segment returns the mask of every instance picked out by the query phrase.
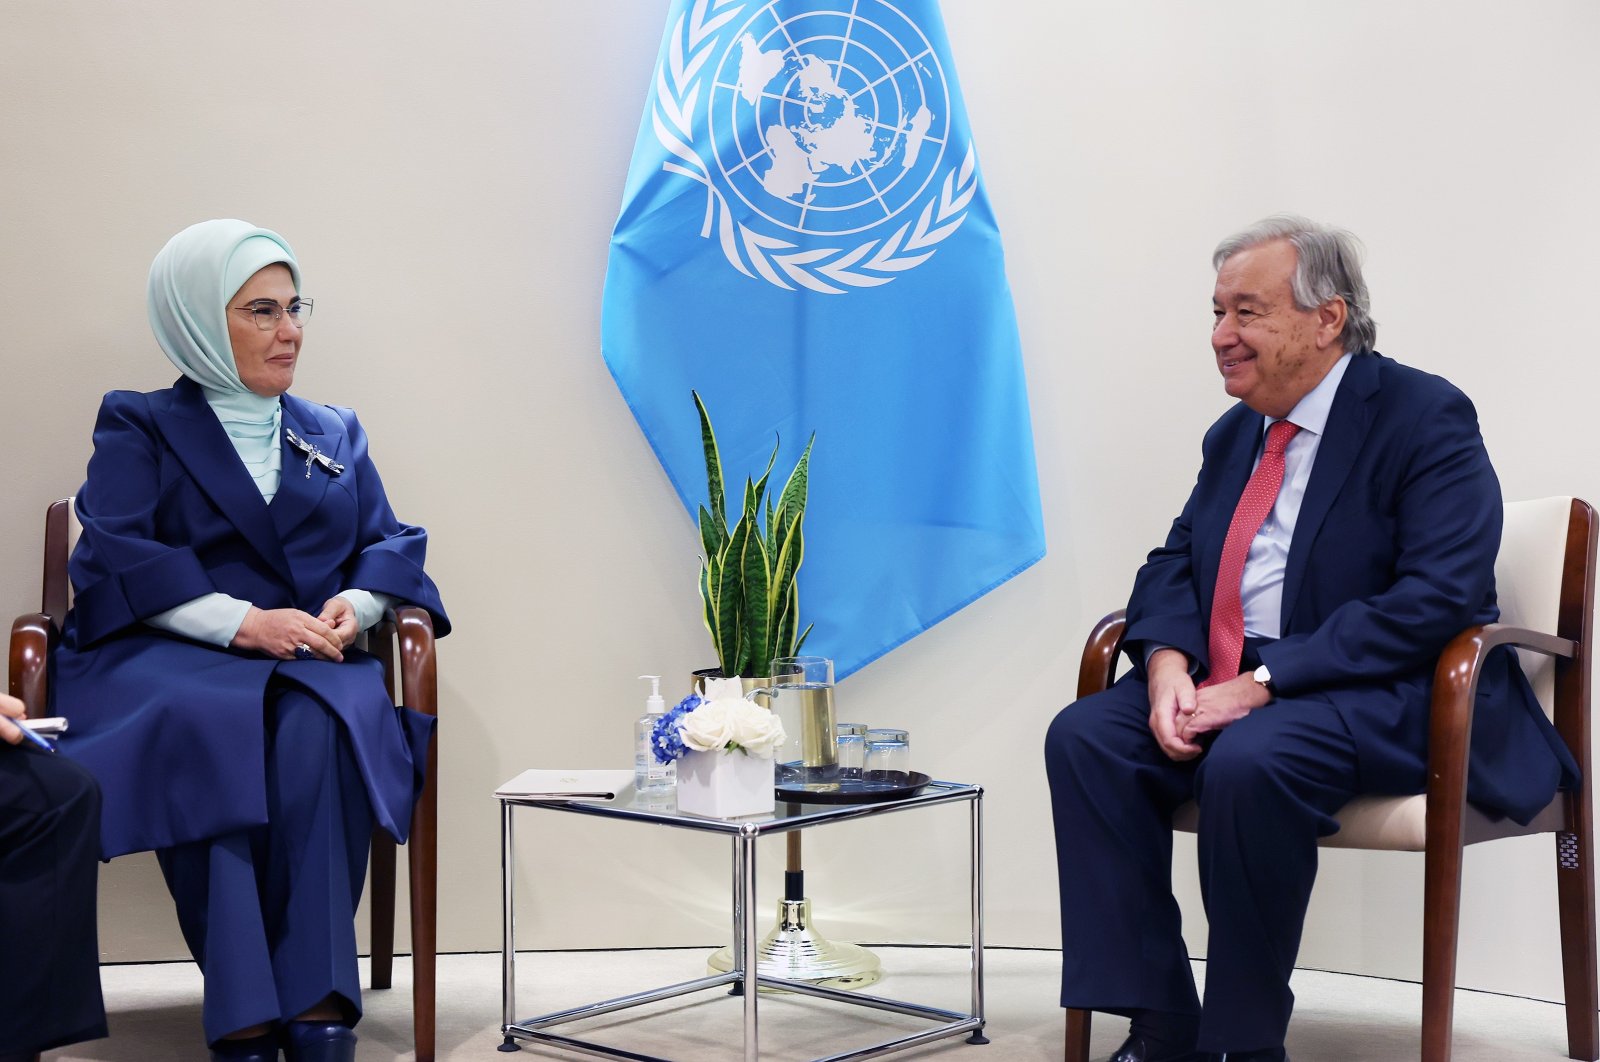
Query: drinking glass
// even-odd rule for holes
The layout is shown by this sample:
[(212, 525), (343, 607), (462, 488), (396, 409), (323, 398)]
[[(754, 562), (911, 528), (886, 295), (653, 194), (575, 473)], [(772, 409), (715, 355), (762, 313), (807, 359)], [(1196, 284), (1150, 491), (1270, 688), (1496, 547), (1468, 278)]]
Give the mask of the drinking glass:
[(839, 773), (835, 721), (833, 662), (829, 658), (810, 656), (776, 657), (772, 662), (773, 693), (772, 708), (777, 711), (789, 737), (779, 756), (782, 776), (813, 792), (837, 790)]
[(903, 729), (875, 728), (867, 731), (865, 743), (865, 751), (862, 777), (865, 781), (904, 785), (910, 782), (909, 732)]
[(866, 733), (868, 728), (865, 724), (840, 722), (836, 726), (837, 758), (841, 780), (859, 780), (864, 766)]

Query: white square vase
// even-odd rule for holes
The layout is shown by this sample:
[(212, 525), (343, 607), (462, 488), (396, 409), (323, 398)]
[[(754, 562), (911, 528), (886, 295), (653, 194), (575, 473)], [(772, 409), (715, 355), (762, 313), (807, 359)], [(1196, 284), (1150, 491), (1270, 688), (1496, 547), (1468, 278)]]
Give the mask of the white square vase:
[(677, 763), (677, 807), (680, 812), (710, 818), (733, 818), (772, 813), (775, 808), (775, 758), (751, 756), (743, 752), (701, 752), (690, 750)]

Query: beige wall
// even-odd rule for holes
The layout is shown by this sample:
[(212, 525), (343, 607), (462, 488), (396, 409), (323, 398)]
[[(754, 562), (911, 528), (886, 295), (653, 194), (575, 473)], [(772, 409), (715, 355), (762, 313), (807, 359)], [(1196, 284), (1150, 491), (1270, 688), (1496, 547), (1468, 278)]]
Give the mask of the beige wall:
[[(604, 369), (597, 345), (605, 251), (662, 26), (666, 0), (352, 4), (10, 0), (0, 7), (0, 292), (4, 292), (0, 602), (14, 612), (34, 606), (41, 510), (80, 482), (100, 392), (164, 386), (174, 375), (147, 334), (141, 297), (148, 260), (170, 234), (196, 219), (234, 214), (283, 231), (295, 245), (319, 304), (296, 392), (359, 407), (397, 509), (432, 532), (431, 565), (458, 627), (441, 649), (441, 947), (483, 951), (499, 944), (496, 784), (528, 765), (625, 765), (643, 670), (679, 677), (709, 661), (694, 591), (696, 538)], [(1055, 3), (946, 0), (946, 19), (1008, 258), (1027, 359), (1050, 553), (1038, 567), (843, 684), (847, 715), (910, 726), (920, 767), (988, 785), (990, 935), (998, 945), (1056, 946), (1055, 873), (1039, 747), (1045, 723), (1072, 691), (1080, 642), (1094, 618), (1122, 603), (1138, 560), (1161, 537), (1192, 482), (1201, 430), (1226, 406), (1206, 346), (1210, 246), (1231, 228), (1284, 208), (1347, 224), (1367, 241), (1382, 351), (1451, 377), (1475, 397), (1508, 498), (1573, 492), (1599, 500), (1592, 309), (1600, 282), (1600, 147), (1595, 140), (1600, 8), (1590, 3)], [(529, 812), (522, 818), (525, 946), (716, 944), (724, 938), (727, 862), (719, 843)], [(854, 939), (956, 940), (961, 930), (963, 815), (951, 809), (817, 833), (807, 851), (823, 931)], [(1560, 998), (1548, 841), (1475, 853), (1468, 863), (1462, 983)], [(1419, 858), (1328, 854), (1307, 928), (1302, 965), (1414, 978), (1419, 972)], [(147, 860), (109, 866), (102, 934), (110, 958), (180, 952), (169, 906)], [(1181, 840), (1177, 874), (1197, 951), (1204, 943), (1190, 844)], [(768, 884), (782, 854), (763, 853)]]

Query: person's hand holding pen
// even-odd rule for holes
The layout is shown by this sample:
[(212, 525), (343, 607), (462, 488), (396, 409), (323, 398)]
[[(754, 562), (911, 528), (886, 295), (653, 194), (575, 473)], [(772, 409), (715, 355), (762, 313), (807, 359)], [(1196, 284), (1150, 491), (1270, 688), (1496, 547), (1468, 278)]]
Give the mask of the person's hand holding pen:
[(24, 718), (26, 713), (25, 708), (20, 700), (5, 694), (0, 694), (0, 739), (15, 746), (27, 740), (47, 751), (54, 752), (54, 747), (42, 737), (12, 721)]
[(25, 708), (18, 699), (0, 693), (0, 738), (10, 744), (16, 745), (23, 741), (22, 728), (10, 720), (20, 719), (25, 716)]

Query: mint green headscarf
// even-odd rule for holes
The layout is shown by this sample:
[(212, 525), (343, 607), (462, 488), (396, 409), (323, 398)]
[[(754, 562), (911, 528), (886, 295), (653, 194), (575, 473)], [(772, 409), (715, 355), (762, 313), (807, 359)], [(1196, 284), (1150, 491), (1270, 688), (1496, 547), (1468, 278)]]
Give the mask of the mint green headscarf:
[(278, 398), (253, 394), (242, 382), (233, 357), (226, 318), (228, 302), (255, 272), (277, 262), (287, 265), (298, 293), (301, 283), (300, 269), (291, 248), (279, 234), (236, 219), (217, 219), (190, 226), (173, 237), (152, 261), (147, 288), (147, 311), (153, 331), (164, 352), (184, 375), (199, 385), (265, 500), (274, 498), (281, 474), (281, 405)]

